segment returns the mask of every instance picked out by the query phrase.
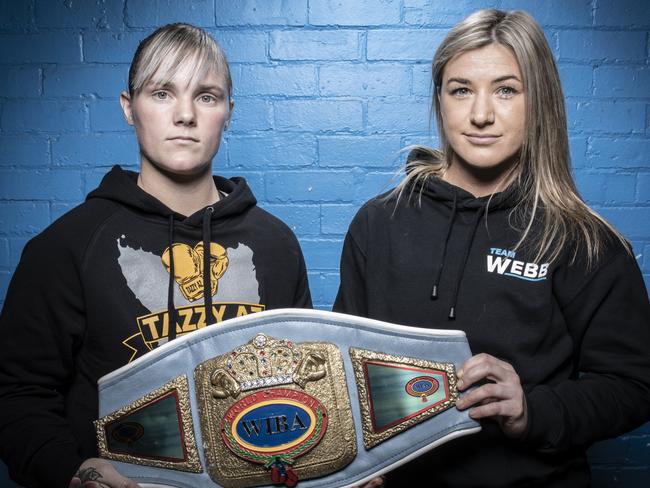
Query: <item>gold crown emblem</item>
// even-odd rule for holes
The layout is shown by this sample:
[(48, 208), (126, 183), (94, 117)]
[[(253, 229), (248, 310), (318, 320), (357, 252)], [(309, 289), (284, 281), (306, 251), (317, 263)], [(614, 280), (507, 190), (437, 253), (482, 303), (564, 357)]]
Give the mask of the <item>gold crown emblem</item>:
[(213, 387), (213, 394), (216, 398), (237, 397), (240, 392), (260, 388), (295, 383), (303, 389), (307, 382), (319, 380), (326, 375), (326, 361), (323, 354), (312, 350), (306, 351), (296, 343), (286, 339), (276, 339), (261, 333), (255, 336), (249, 343), (241, 346), (231, 352), (228, 356), (223, 368), (216, 369), (211, 376), (211, 382)]
[[(194, 301), (203, 297), (204, 293), (203, 276), (203, 267), (204, 249), (203, 242), (198, 242), (194, 248), (184, 243), (177, 243), (166, 249), (161, 257), (163, 263), (167, 271), (170, 272), (170, 255), (173, 251), (174, 265), (174, 279), (178, 284), (185, 298), (189, 301)], [(210, 274), (211, 296), (217, 293), (218, 281), (227, 269), (229, 261), (225, 248), (216, 243), (210, 242)]]

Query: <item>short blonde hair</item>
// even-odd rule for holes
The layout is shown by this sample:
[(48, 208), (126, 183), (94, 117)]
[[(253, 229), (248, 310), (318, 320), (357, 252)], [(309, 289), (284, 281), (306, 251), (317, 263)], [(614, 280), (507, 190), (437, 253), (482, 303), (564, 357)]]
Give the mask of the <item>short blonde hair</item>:
[(232, 97), (232, 83), (229, 66), (225, 54), (217, 42), (204, 30), (188, 24), (176, 23), (162, 26), (141, 41), (134, 55), (129, 72), (128, 86), (129, 94), (133, 96), (140, 92), (152, 80), (155, 84), (164, 85), (171, 81), (181, 65), (188, 61), (192, 63), (194, 76), (200, 78), (204, 76), (211, 70), (225, 77), (229, 97)]

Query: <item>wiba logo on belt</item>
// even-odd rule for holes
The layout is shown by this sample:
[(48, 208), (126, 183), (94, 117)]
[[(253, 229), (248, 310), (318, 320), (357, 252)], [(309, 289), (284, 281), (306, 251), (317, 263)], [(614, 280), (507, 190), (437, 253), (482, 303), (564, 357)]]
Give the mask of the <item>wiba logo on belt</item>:
[(490, 252), (487, 256), (487, 270), (488, 272), (530, 281), (545, 281), (548, 273), (549, 263), (537, 264), (516, 260), (516, 253), (511, 250), (507, 250), (499, 248), (490, 248)]

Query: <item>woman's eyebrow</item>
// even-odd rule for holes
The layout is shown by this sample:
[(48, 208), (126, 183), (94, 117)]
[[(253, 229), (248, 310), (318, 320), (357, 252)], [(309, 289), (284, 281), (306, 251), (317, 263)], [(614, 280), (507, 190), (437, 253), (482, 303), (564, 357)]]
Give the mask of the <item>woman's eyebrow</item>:
[(224, 92), (224, 88), (219, 85), (215, 84), (199, 84), (195, 87), (197, 91), (213, 91)]
[(170, 89), (175, 87), (174, 83), (170, 81), (163, 83), (152, 81), (150, 81), (146, 86), (151, 89)]
[(471, 84), (469, 80), (464, 78), (452, 77), (454, 78), (449, 78), (447, 81), (447, 83), (456, 82), (462, 84), (467, 85)]
[(494, 84), (513, 79), (520, 82), (521, 81), (517, 76), (513, 74), (508, 74), (510, 75), (505, 75), (494, 79), (492, 83)]

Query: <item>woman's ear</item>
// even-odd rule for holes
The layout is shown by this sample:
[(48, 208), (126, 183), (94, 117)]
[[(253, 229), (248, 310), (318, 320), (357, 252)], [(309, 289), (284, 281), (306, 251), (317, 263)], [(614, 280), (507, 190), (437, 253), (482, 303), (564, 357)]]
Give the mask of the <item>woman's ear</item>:
[(435, 90), (435, 94), (437, 103), (438, 110), (437, 112), (440, 116), (441, 120), (444, 120), (444, 111), (442, 106), (441, 87), (442, 86), (438, 86)]
[(120, 102), (126, 122), (130, 125), (134, 124), (133, 118), (133, 114), (130, 95), (125, 91), (120, 92)]
[(234, 100), (230, 99), (229, 104), (229, 112), (228, 117), (224, 125), (224, 130), (228, 130), (229, 127), (231, 122), (232, 113), (234, 109)]

